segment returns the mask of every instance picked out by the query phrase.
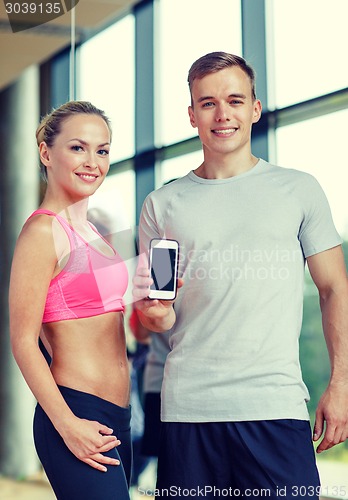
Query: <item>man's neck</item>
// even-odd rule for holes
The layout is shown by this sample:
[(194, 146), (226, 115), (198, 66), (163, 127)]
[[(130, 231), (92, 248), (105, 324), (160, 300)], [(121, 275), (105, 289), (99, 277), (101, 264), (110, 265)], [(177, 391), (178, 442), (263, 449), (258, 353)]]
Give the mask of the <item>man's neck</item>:
[(258, 163), (259, 159), (251, 154), (248, 158), (245, 158), (231, 161), (231, 159), (225, 157), (223, 160), (217, 158), (211, 159), (205, 157), (203, 163), (194, 171), (197, 176), (208, 179), (224, 179), (236, 176), (241, 174), (251, 169)]

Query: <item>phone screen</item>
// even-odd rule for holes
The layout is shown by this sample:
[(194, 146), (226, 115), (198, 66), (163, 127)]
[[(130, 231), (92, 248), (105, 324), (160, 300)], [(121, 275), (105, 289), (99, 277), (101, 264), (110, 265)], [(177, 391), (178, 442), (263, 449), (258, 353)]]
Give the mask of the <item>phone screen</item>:
[(167, 248), (158, 248), (154, 247), (152, 250), (151, 267), (151, 276), (154, 282), (151, 286), (151, 290), (170, 291), (175, 291), (175, 267), (177, 252), (175, 249)]

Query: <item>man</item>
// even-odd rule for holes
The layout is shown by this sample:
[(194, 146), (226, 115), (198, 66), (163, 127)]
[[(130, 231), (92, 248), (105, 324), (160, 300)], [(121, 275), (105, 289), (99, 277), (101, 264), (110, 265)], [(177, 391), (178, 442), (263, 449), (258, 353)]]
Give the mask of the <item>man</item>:
[(298, 342), (302, 319), (304, 265), (306, 261), (313, 279), (319, 291), (324, 330), (332, 367), (330, 382), (318, 405), (313, 440), (323, 437), (317, 449), (319, 453), (346, 439), (348, 434), (348, 289), (341, 240), (335, 229), (326, 197), (315, 179), (306, 173), (274, 166), (254, 156), (251, 151), (251, 128), (261, 117), (261, 102), (256, 98), (254, 71), (242, 58), (221, 51), (204, 55), (191, 66), (188, 79), (191, 95), (189, 114), (191, 125), (197, 128), (203, 148), (204, 161), (198, 168), (181, 179), (150, 194), (145, 201), (140, 222), (141, 251), (146, 252), (150, 238), (174, 238), (180, 242), (182, 282), (175, 304), (145, 299), (151, 280), (145, 265), (135, 279), (138, 314), (145, 327), (158, 332), (171, 329), (171, 351), (167, 359), (162, 390), (162, 409), (163, 431), (159, 458), (157, 492), (158, 497), (174, 496), (249, 496), (318, 498), (320, 491), (306, 403), (310, 397), (301, 376)]

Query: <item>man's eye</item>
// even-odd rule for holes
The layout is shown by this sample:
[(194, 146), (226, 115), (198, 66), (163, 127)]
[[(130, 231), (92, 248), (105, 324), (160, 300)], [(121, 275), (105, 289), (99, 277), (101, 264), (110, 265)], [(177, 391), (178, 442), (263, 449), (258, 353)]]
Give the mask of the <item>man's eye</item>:
[(207, 102), (202, 105), (203, 109), (205, 107), (211, 107), (215, 104), (212, 102)]

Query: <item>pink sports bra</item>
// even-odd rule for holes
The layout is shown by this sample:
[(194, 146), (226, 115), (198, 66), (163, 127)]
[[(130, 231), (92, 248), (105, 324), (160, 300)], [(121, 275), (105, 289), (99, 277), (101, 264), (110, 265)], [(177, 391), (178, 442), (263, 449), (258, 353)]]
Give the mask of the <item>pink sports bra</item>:
[[(62, 217), (55, 213), (48, 210), (38, 209), (28, 218), (38, 214), (44, 214), (55, 217), (63, 227), (69, 239), (71, 252), (67, 263), (59, 274), (51, 280), (47, 295), (42, 323), (90, 317), (114, 311), (124, 311), (124, 304), (123, 297), (128, 285), (128, 272), (125, 264), (115, 250), (113, 256), (104, 255), (92, 246), (74, 230), (72, 226)], [(91, 224), (92, 229), (101, 237), (101, 236)]]

